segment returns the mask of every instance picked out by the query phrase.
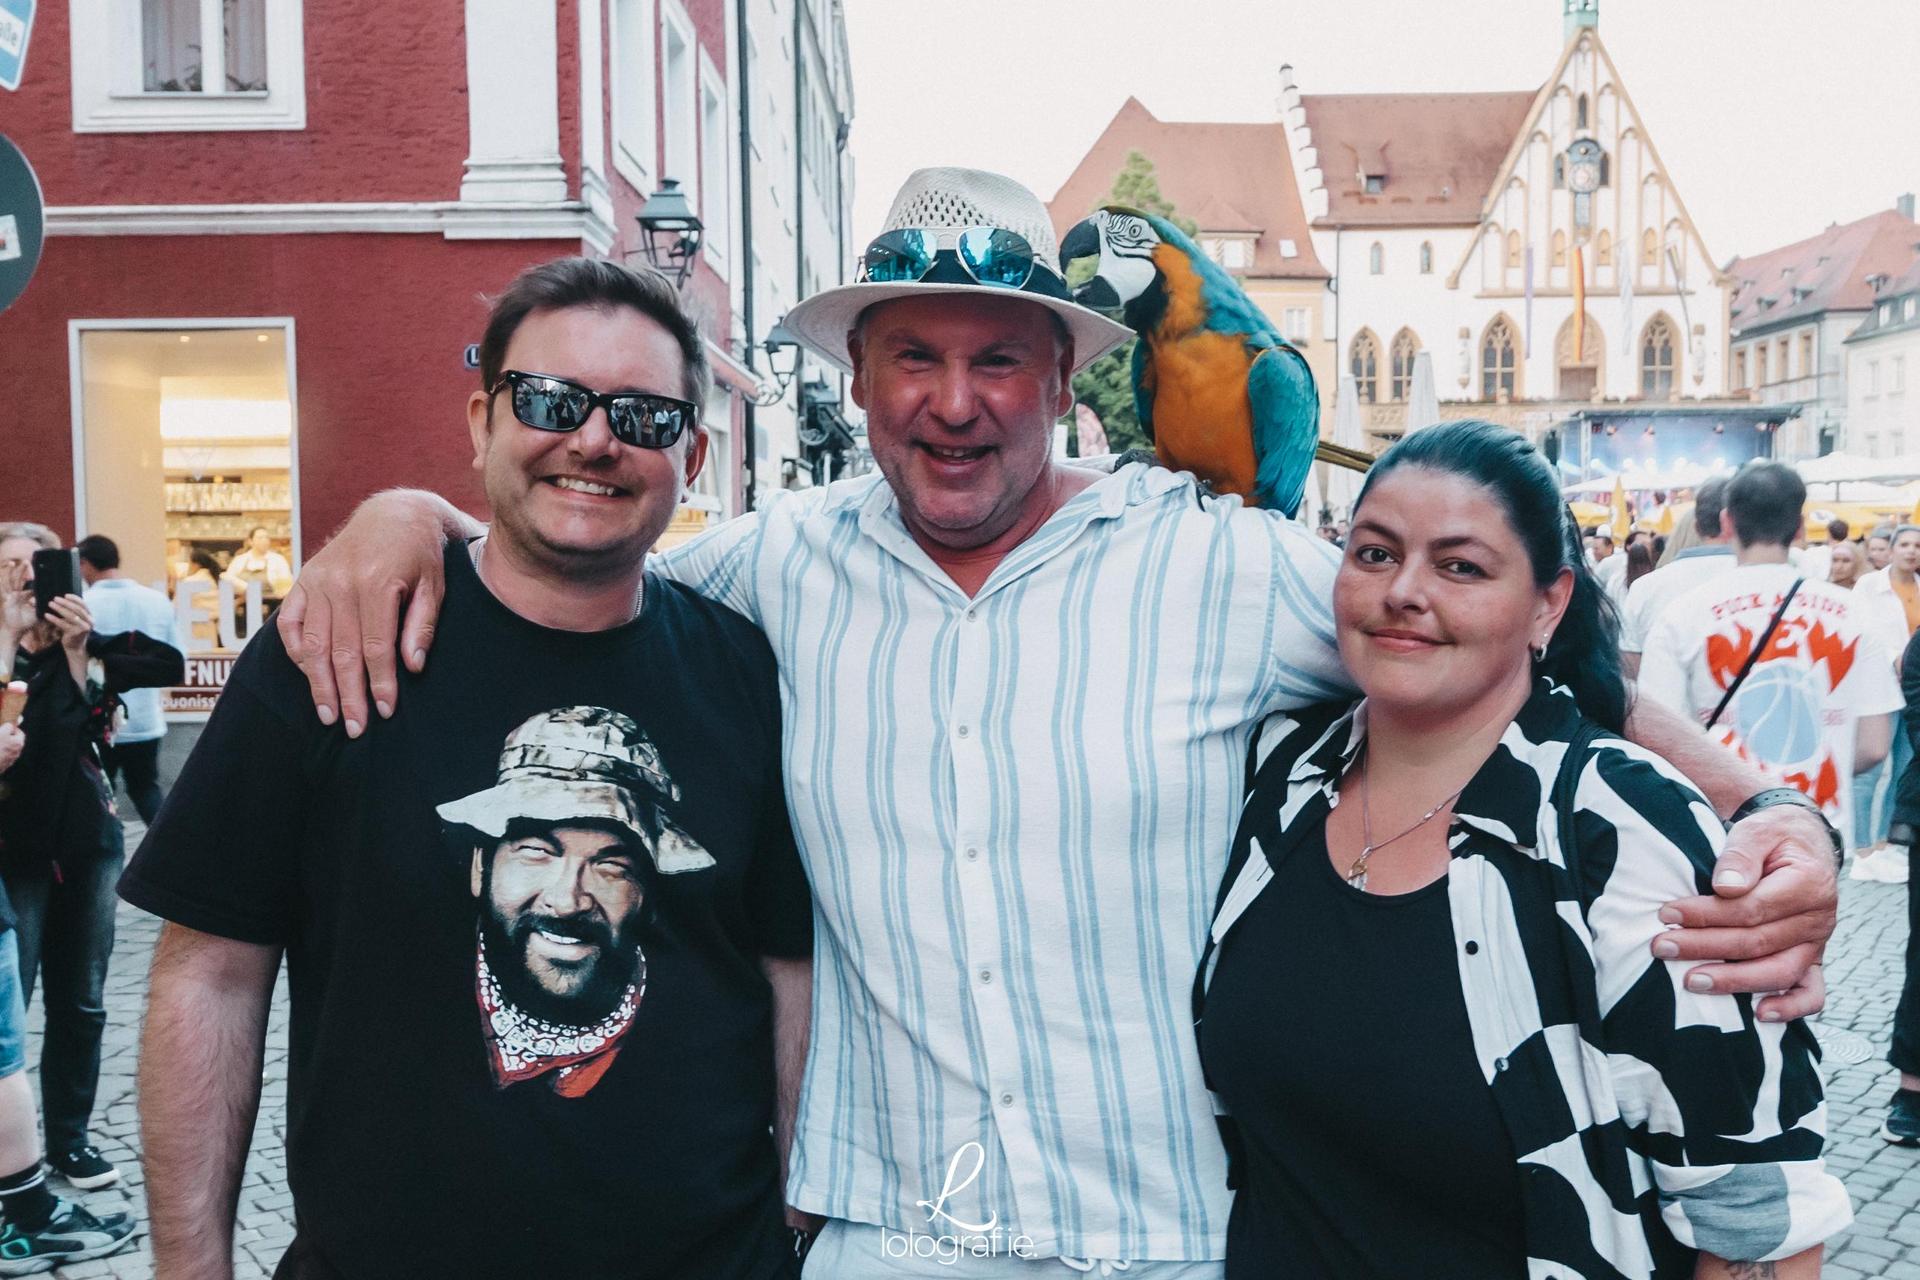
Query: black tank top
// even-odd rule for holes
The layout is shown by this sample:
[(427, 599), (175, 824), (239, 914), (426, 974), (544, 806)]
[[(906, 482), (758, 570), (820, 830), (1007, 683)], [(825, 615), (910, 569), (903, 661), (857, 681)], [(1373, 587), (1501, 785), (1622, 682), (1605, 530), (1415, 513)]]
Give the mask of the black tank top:
[(1200, 1046), (1210, 1079), (1237, 1121), (1244, 1141), (1245, 1171), (1229, 1220), (1227, 1280), (1498, 1280), (1527, 1274), (1516, 1156), (1473, 1053), (1444, 878), (1410, 894), (1373, 896), (1347, 886), (1329, 863), (1323, 826), (1290, 852), (1223, 943), (1208, 994)]

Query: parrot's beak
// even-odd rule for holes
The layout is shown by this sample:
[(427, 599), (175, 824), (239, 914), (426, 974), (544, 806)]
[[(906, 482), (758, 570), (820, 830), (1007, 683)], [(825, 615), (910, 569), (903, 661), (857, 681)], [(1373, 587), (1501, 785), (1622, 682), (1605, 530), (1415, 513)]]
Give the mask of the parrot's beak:
[(1075, 302), (1091, 309), (1105, 311), (1115, 311), (1121, 308), (1122, 302), (1116, 290), (1104, 277), (1096, 275), (1074, 290), (1072, 295)]
[(1060, 257), (1063, 270), (1077, 258), (1096, 257), (1102, 252), (1098, 230), (1090, 218), (1080, 222), (1070, 228), (1060, 246)]
[(1084, 220), (1070, 228), (1060, 246), (1060, 259), (1063, 277), (1067, 281), (1074, 301), (1083, 306), (1098, 310), (1117, 310), (1122, 304), (1117, 290), (1096, 271), (1104, 250), (1100, 234), (1092, 219)]

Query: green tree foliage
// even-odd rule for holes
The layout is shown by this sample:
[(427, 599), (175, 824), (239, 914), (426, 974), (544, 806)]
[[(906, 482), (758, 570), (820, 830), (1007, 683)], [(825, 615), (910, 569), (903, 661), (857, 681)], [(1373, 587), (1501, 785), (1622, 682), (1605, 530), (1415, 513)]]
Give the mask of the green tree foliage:
[[(1089, 406), (1102, 422), (1112, 450), (1117, 454), (1132, 448), (1152, 448), (1137, 419), (1130, 368), (1136, 338), (1091, 364), (1073, 379), (1076, 400)], [(1107, 194), (1098, 201), (1098, 206), (1123, 205), (1167, 219), (1191, 236), (1198, 230), (1195, 223), (1176, 214), (1175, 207), (1160, 191), (1152, 160), (1141, 151), (1131, 150)], [(1069, 449), (1078, 454), (1077, 430)]]

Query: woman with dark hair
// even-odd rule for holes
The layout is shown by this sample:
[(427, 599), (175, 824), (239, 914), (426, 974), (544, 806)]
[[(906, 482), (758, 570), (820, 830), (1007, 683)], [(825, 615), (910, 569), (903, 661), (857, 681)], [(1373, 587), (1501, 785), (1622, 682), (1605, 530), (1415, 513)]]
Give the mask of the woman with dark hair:
[(1621, 598), (1624, 599), (1626, 591), (1640, 578), (1653, 571), (1656, 560), (1656, 554), (1651, 545), (1654, 539), (1636, 542), (1628, 548), (1625, 575), (1621, 587)]
[(1725, 1261), (1767, 1260), (1769, 1276), (1816, 1276), (1822, 1240), (1851, 1221), (1846, 1192), (1820, 1161), (1825, 1116), (1812, 1036), (1804, 1025), (1756, 1022), (1750, 998), (1693, 993), (1679, 964), (1652, 955), (1663, 901), (1707, 891), (1724, 829), (1707, 803), (1665, 762), (1619, 737), (1628, 709), (1613, 621), (1547, 462), (1517, 434), (1489, 423), (1459, 421), (1414, 433), (1379, 460), (1362, 490), (1334, 594), (1339, 646), (1364, 700), (1276, 716), (1261, 727), (1249, 756), (1250, 787), (1195, 992), (1201, 1055), (1221, 1109), (1237, 1199), (1228, 1228), (1227, 1276), (1238, 1277), (1721, 1277), (1758, 1274)]

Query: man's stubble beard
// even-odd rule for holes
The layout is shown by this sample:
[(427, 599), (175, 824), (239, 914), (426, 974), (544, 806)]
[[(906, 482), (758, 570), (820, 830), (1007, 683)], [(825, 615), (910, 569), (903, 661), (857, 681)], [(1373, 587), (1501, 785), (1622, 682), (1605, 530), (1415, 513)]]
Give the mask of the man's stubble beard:
[(535, 928), (548, 919), (524, 913), (511, 927), (493, 906), (490, 864), (484, 871), (479, 909), (482, 939), (488, 966), (505, 1000), (518, 1010), (542, 1021), (573, 1027), (590, 1027), (614, 1011), (639, 970), (639, 930), (630, 926), (611, 931), (596, 920), (592, 926), (608, 935), (594, 940), (601, 946), (596, 956), (585, 962), (587, 976), (574, 995), (556, 995), (533, 977), (526, 952), (527, 943)]

